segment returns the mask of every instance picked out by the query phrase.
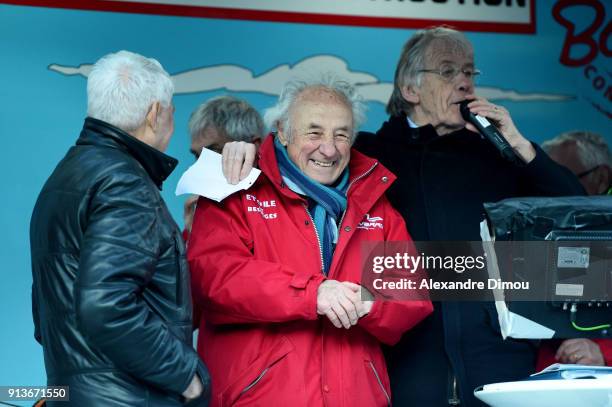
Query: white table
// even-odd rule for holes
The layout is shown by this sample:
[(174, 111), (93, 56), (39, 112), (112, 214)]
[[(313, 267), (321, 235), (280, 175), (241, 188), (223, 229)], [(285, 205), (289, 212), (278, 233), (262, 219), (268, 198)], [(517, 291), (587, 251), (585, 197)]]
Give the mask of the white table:
[(612, 407), (612, 377), (607, 378), (589, 379), (539, 380), (496, 383), (487, 385), (474, 391), (476, 397), (493, 407)]

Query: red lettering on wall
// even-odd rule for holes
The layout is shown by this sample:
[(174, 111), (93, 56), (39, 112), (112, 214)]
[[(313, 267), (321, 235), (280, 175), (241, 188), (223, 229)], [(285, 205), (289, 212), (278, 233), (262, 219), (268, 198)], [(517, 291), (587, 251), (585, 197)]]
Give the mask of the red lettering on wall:
[[(597, 0), (560, 0), (553, 6), (553, 17), (559, 24), (565, 27), (567, 31), (560, 58), (561, 63), (568, 66), (580, 66), (591, 63), (598, 55), (598, 46), (597, 42), (594, 38), (595, 34), (602, 24), (605, 18), (605, 10), (602, 4)], [(595, 17), (593, 22), (588, 26), (586, 30), (580, 33), (575, 32), (575, 25), (561, 14), (563, 10), (573, 6), (587, 6), (593, 8), (595, 12)], [(611, 30), (609, 22), (599, 38), (599, 47), (605, 55), (609, 55), (610, 51), (607, 47), (607, 39)], [(588, 53), (582, 57), (576, 58), (570, 57), (572, 46), (581, 44), (588, 46)]]
[(608, 48), (608, 41), (612, 32), (612, 21), (609, 21), (604, 29), (601, 34), (600, 37), (599, 43), (599, 47), (602, 53), (607, 57), (608, 57), (612, 56), (612, 49)]

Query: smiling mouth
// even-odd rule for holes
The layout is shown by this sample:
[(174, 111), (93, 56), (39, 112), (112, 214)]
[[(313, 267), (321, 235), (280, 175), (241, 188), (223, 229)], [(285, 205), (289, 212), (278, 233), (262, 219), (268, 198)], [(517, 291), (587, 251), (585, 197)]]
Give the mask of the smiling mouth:
[(319, 161), (311, 159), (309, 160), (315, 165), (320, 167), (327, 168), (332, 167), (334, 164), (335, 166), (336, 161), (324, 162)]

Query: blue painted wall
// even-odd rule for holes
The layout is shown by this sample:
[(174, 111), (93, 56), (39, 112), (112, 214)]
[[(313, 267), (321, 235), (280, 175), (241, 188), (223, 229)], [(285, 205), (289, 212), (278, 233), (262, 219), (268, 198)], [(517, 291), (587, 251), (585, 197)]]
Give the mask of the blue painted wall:
[[(399, 51), (413, 30), (203, 19), (0, 5), (0, 96), (0, 135), (3, 145), (0, 173), (4, 176), (0, 186), (3, 209), (0, 213), (0, 268), (2, 275), (0, 287), (0, 385), (43, 385), (45, 378), (41, 347), (34, 341), (30, 309), (30, 287), (31, 283), (28, 230), (31, 211), (40, 188), (54, 167), (78, 136), (86, 110), (86, 79), (82, 76), (67, 76), (48, 69), (49, 64), (76, 65), (93, 62), (106, 53), (126, 49), (157, 58), (171, 74), (213, 65), (234, 64), (244, 67), (259, 75), (281, 64), (293, 64), (316, 55), (329, 54), (347, 61), (350, 70), (369, 73), (383, 82), (391, 82)], [(612, 84), (610, 60), (601, 53), (591, 62), (590, 79), (585, 76), (585, 66), (568, 67), (558, 62), (567, 30), (552, 18), (553, 1), (540, 1), (536, 6), (537, 31), (535, 35), (467, 33), (475, 45), (477, 64), (484, 72), (480, 85), (514, 91), (520, 94), (571, 95), (572, 99), (564, 101), (543, 101), (495, 100), (509, 108), (518, 127), (528, 138), (540, 142), (563, 131), (578, 128), (601, 132), (612, 142), (610, 116), (594, 107), (593, 102), (609, 112), (612, 108), (604, 93)], [(176, 131), (167, 153), (181, 160), (178, 168), (165, 184), (164, 196), (177, 222), (182, 223), (182, 198), (173, 194), (179, 176), (191, 163), (186, 125), (190, 113), (201, 101), (226, 91), (219, 89), (201, 93), (176, 95)], [(576, 23), (578, 32), (590, 25), (594, 15), (590, 8), (571, 8), (562, 13)], [(376, 130), (385, 118), (384, 105), (371, 101), (365, 130)], [(276, 98), (261, 93), (244, 91), (235, 93), (261, 110), (271, 105)], [(612, 3), (600, 0), (606, 11), (604, 25), (610, 23)], [(586, 46), (572, 48), (575, 57), (588, 51)], [(599, 40), (600, 27), (595, 38)]]

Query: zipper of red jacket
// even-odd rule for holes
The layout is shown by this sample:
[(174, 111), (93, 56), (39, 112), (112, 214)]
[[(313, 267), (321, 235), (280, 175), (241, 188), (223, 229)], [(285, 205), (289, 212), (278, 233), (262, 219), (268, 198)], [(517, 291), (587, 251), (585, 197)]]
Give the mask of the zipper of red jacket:
[(322, 250), (322, 246), (319, 234), (316, 227), (314, 220), (308, 209), (307, 205), (303, 204), (304, 207), (306, 212), (311, 220), (311, 223), (314, 229), (319, 249), (321, 264), (321, 270), (322, 274), (325, 274), (324, 266), (324, 262)]
[[(372, 172), (378, 164), (376, 161), (368, 170), (359, 176), (353, 179), (349, 184), (347, 188), (347, 199), (348, 197), (348, 192), (352, 185)], [(324, 345), (325, 337), (322, 333), (321, 338), (321, 362), (324, 367), (325, 361), (325, 354)], [(313, 223), (318, 241), (321, 255), (321, 263), (323, 268), (323, 259), (320, 239), (313, 220), (312, 217), (306, 208), (307, 211)], [(326, 382), (326, 378), (325, 369), (322, 369), (321, 376), (322, 381), (321, 385), (325, 387), (327, 386)], [(342, 215), (340, 222), (338, 224), (338, 228), (339, 230), (341, 226), (346, 213), (346, 209)], [(324, 393), (322, 396), (324, 406), (327, 406), (326, 393), (324, 388)], [(331, 264), (329, 270), (331, 273)]]
[[(346, 194), (347, 196), (347, 202), (348, 200), (348, 194), (350, 187), (356, 183), (358, 181), (371, 173), (378, 164), (378, 162), (375, 162), (368, 170), (359, 176), (353, 179), (349, 184), (347, 188)], [(339, 223), (338, 224), (338, 228), (342, 227), (341, 226), (346, 213), (346, 209), (343, 213)]]
[[(318, 232), (312, 216), (308, 210), (307, 204), (303, 204), (304, 207), (307, 213), (310, 218), (315, 231), (319, 248), (320, 257), (321, 263), (321, 270), (324, 275), (324, 262), (322, 250), (322, 246), (319, 233)], [(379, 164), (376, 161), (370, 168), (359, 176), (353, 179), (349, 184), (346, 191), (347, 197), (350, 188), (358, 181), (371, 173), (375, 168)], [(346, 209), (343, 213), (339, 223), (338, 224), (338, 229), (341, 226), (346, 213)]]
[[(375, 168), (378, 164), (378, 162), (375, 162), (368, 170), (352, 180), (349, 184), (346, 191), (347, 199), (347, 203), (348, 201), (348, 194), (350, 187), (363, 178), (371, 173)], [(347, 211), (345, 210), (342, 215), (337, 227), (338, 227), (338, 231), (340, 231), (342, 224), (343, 221)], [(331, 272), (331, 268), (330, 266), (330, 270)], [(339, 236), (338, 239), (339, 241)]]

